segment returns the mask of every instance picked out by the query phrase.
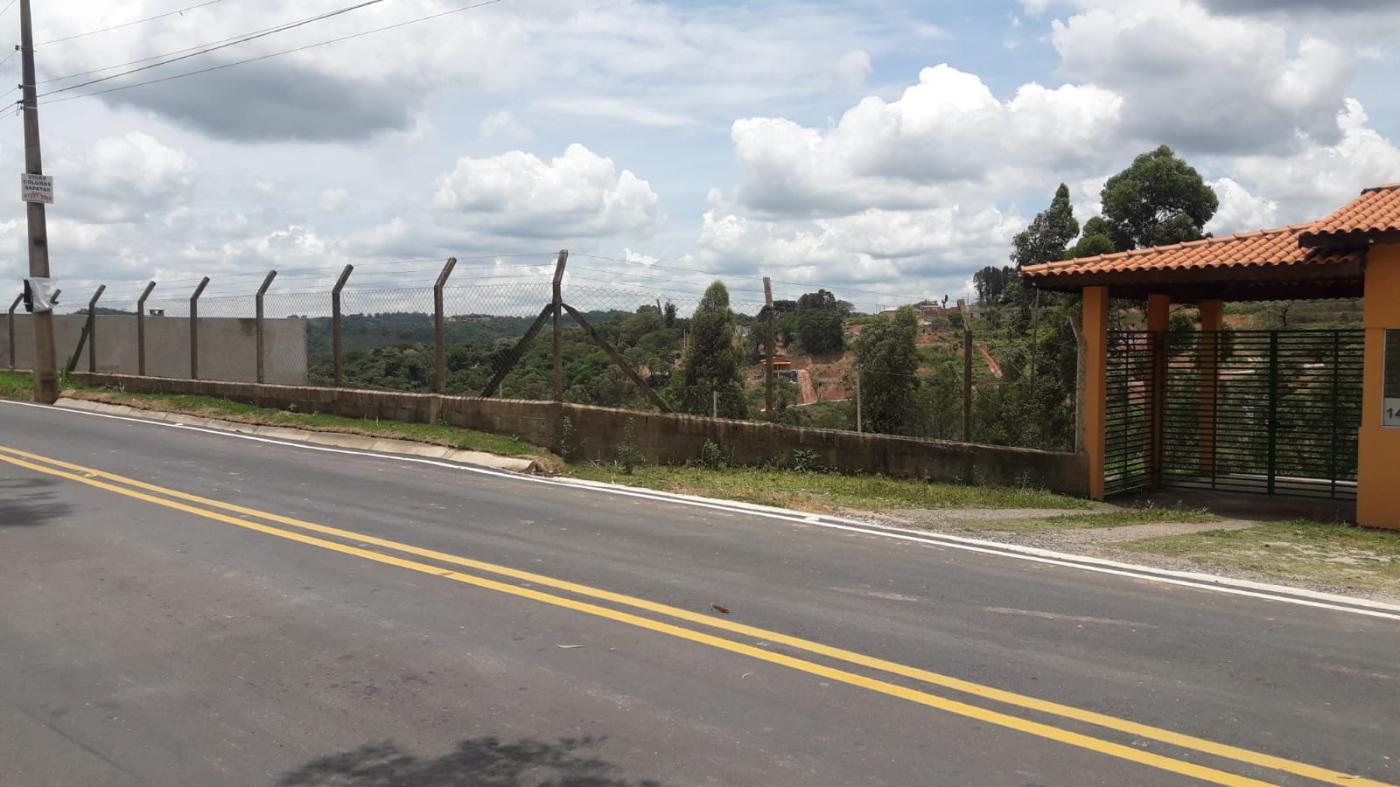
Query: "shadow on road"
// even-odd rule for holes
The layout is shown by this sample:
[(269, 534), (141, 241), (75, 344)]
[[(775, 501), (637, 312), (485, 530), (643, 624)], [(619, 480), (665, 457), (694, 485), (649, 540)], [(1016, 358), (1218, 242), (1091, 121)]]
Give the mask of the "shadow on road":
[(0, 480), (0, 527), (27, 526), (40, 525), (64, 515), (70, 511), (70, 506), (55, 501), (53, 493), (39, 490), (58, 484), (55, 480), (44, 478), (13, 478)]
[(660, 787), (657, 781), (628, 781), (611, 776), (616, 766), (583, 751), (602, 742), (598, 738), (564, 739), (551, 743), (526, 739), (506, 744), (491, 736), (461, 741), (453, 751), (441, 757), (425, 759), (406, 752), (391, 742), (368, 744), (354, 750), (317, 759), (283, 776), (278, 783), (284, 787), (328, 787), (332, 785), (442, 787), (471, 785), (477, 787)]

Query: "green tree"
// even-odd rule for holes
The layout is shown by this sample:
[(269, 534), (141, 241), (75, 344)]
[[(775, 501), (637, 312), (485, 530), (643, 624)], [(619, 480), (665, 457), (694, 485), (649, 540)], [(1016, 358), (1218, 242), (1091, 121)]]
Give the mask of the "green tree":
[(1118, 251), (1195, 240), (1203, 238), (1203, 227), (1216, 213), (1219, 198), (1196, 170), (1164, 145), (1152, 151), (1139, 155), (1129, 167), (1108, 180), (1101, 193), (1103, 216), (1109, 233)]
[(796, 318), (796, 335), (803, 349), (808, 353), (814, 355), (822, 355), (841, 352), (845, 346), (843, 322), (840, 312), (833, 309), (811, 309), (798, 312)]
[(1080, 234), (1079, 222), (1074, 218), (1068, 187), (1062, 183), (1058, 188), (1048, 209), (1037, 214), (1028, 227), (1013, 239), (1014, 250), (1010, 257), (1017, 269), (1025, 266), (1064, 259), (1068, 245)]
[(1100, 216), (1094, 216), (1084, 223), (1082, 233), (1075, 245), (1068, 253), (1069, 258), (1080, 258), (1096, 256), (1115, 252), (1119, 250), (1112, 236), (1112, 231), (1108, 222)]
[(985, 305), (999, 303), (1009, 283), (1014, 279), (1016, 274), (1015, 269), (1009, 267), (987, 266), (975, 273), (973, 279), (978, 302)]
[(913, 307), (900, 308), (892, 317), (881, 317), (866, 324), (855, 343), (862, 394), (862, 416), (870, 431), (893, 434), (910, 433), (916, 430), (919, 357), (916, 344), (920, 322)]
[(708, 414), (712, 411), (713, 396), (718, 393), (718, 412), (721, 417), (742, 418), (747, 417), (747, 405), (744, 394), (744, 373), (742, 352), (734, 345), (735, 325), (727, 291), (722, 282), (716, 281), (707, 289), (692, 318), (690, 340), (679, 375), (673, 378), (671, 394), (675, 406), (682, 411), (697, 414)]

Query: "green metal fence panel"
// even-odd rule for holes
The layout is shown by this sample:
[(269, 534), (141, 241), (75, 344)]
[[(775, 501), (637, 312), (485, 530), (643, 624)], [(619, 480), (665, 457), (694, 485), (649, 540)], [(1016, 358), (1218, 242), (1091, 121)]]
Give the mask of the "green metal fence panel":
[[(1119, 331), (1110, 338), (1108, 489), (1112, 494), (1155, 486), (1354, 500), (1361, 405), (1364, 333), (1360, 330), (1291, 331), (1228, 331), (1167, 333), (1155, 349), (1152, 333)], [(1153, 429), (1152, 396), (1154, 370), (1163, 377), (1161, 432)]]
[(1112, 331), (1108, 337), (1108, 353), (1106, 418), (1105, 489), (1107, 494), (1114, 495), (1145, 489), (1151, 485), (1152, 420), (1151, 401), (1152, 335), (1146, 332)]

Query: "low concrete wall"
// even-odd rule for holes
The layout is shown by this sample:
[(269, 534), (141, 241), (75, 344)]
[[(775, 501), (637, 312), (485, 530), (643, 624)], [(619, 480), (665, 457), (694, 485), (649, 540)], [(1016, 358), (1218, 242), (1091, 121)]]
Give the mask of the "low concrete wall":
[[(256, 380), (256, 328), (254, 319), (228, 318), (200, 318), (199, 326), (201, 378), (252, 382)], [(300, 385), (307, 381), (306, 322), (300, 319), (268, 319), (264, 320), (265, 346), (265, 376), (269, 383)], [(189, 320), (184, 317), (149, 317), (145, 318), (147, 374), (173, 378), (188, 377), (190, 369)], [(97, 372), (134, 375), (138, 373), (137, 329), (135, 315), (97, 315)], [(77, 347), (87, 317), (83, 314), (56, 315), (55, 338), (59, 365), (62, 370)], [(29, 314), (15, 314), (15, 368), (32, 368), (33, 338)], [(7, 320), (0, 314), (0, 368), (10, 368)], [(75, 369), (87, 371), (87, 348)]]
[(878, 473), (896, 477), (1005, 486), (1031, 486), (1083, 497), (1088, 491), (1087, 463), (1082, 455), (806, 428), (694, 416), (630, 411), (571, 404), (296, 386), (265, 385), (101, 374), (76, 374), (79, 381), (137, 392), (210, 395), (250, 404), (305, 412), (428, 423), (441, 421), (455, 426), (513, 436), (559, 452), (564, 418), (572, 423), (573, 453), (580, 458), (611, 460), (630, 422), (635, 445), (649, 461), (676, 465), (698, 459), (705, 441), (714, 441), (739, 464), (757, 465), (790, 459), (794, 450), (811, 451), (822, 466), (849, 473)]

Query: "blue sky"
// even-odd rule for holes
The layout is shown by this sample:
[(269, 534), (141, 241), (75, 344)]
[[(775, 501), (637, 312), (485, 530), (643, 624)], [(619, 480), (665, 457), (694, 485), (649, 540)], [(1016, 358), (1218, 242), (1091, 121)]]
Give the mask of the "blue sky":
[[(833, 289), (868, 307), (964, 291), (972, 270), (1005, 261), (1011, 236), (1043, 207), (1058, 182), (1069, 183), (1081, 221), (1094, 214), (1101, 181), (1159, 142), (1171, 144), (1217, 188), (1223, 205), (1210, 230), (1229, 232), (1318, 218), (1366, 186), (1400, 179), (1400, 104), (1391, 82), (1399, 64), (1400, 4), (1368, 0), (1017, 0), (971, 3), (884, 0), (725, 2), (630, 0), (507, 0), (417, 25), (194, 77), (70, 101), (95, 87), (41, 97), (47, 171), (56, 176), (58, 201), (50, 213), (55, 274), (80, 290), (105, 281), (119, 297), (152, 276), (169, 282), (209, 273), (216, 291), (239, 291), (268, 268), (314, 272), (375, 260), (529, 254), (531, 263), (559, 247), (629, 262), (591, 261), (612, 280), (694, 291), (716, 270), (746, 288), (760, 276)], [(345, 0), (287, 5), (269, 0), (224, 0), (177, 17), (38, 48), (41, 80), (101, 68), (225, 38), (345, 5)], [(106, 88), (273, 52), (461, 7), (465, 0), (386, 0), (366, 9), (107, 83)], [(40, 42), (188, 6), (188, 0), (74, 1), (35, 11)], [(23, 212), (18, 201), (0, 228), (0, 273), (17, 280), (23, 269)], [(0, 158), (20, 168), (18, 120), (0, 143)]]

